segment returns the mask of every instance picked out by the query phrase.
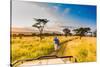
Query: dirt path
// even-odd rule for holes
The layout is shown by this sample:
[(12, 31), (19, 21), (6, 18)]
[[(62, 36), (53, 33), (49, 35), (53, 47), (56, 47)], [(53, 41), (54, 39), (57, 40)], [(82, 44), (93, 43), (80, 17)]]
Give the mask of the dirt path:
[[(52, 59), (48, 59), (50, 60), (46, 59), (42, 60), (31, 61), (25, 62), (22, 64), (16, 67), (31, 67), (35, 65), (48, 64), (60, 64), (65, 62), (61, 59), (60, 58), (54, 59), (56, 58)], [(66, 40), (60, 43), (60, 45), (61, 45), (59, 50), (55, 51), (48, 55), (48, 56), (52, 55), (50, 56), (54, 55), (58, 56), (58, 52), (62, 49), (63, 49), (62, 52), (63, 50), (62, 55), (66, 47), (65, 43), (70, 42), (68, 41), (72, 41), (78, 38), (76, 37), (68, 40)], [(69, 64), (69, 61), (68, 62)]]
[(63, 54), (66, 47), (66, 45), (63, 45), (66, 43), (72, 41), (76, 39), (78, 39), (78, 37), (74, 37), (76, 38), (72, 38), (68, 40), (66, 40), (60, 43), (60, 46), (59, 50), (53, 52), (49, 55), (55, 55), (60, 56), (58, 54), (61, 49), (63, 49), (62, 55)]

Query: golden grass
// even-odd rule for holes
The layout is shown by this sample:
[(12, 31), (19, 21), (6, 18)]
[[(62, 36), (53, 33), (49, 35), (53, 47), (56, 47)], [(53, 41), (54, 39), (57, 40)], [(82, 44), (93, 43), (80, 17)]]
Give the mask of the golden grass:
[[(33, 37), (24, 37), (21, 39), (18, 38), (18, 36), (15, 40), (12, 36), (11, 43), (11, 47), (12, 45), (11, 51), (12, 49), (11, 53), (12, 52), (11, 56), (12, 60), (11, 61), (13, 62), (17, 60), (25, 59), (30, 58), (35, 58), (40, 56), (47, 55), (53, 52), (54, 51), (53, 36), (49, 36), (44, 38), (44, 39), (40, 41), (39, 39), (40, 38), (35, 36)], [(94, 37), (84, 37), (81, 39), (75, 39), (71, 41), (63, 43), (62, 45), (61, 43), (61, 47), (57, 55), (60, 56), (70, 56), (68, 55), (73, 56), (78, 59), (76, 60), (79, 62), (83, 62), (96, 61), (96, 38)], [(60, 39), (60, 42), (67, 41), (67, 40), (75, 38), (75, 36), (71, 36), (70, 38), (70, 36), (66, 37), (62, 36), (57, 37)]]
[(11, 57), (12, 55), (11, 59), (12, 57), (12, 62), (16, 60), (24, 59), (31, 58), (35, 58), (40, 56), (47, 55), (53, 51), (53, 43), (50, 41), (43, 40), (40, 42), (38, 37), (24, 37), (21, 39), (18, 38), (14, 39), (12, 37), (11, 45), (12, 43), (12, 49), (11, 47), (12, 53)]
[(63, 47), (66, 49), (61, 49), (58, 54), (58, 55), (65, 56), (74, 56), (77, 60), (79, 62), (91, 62), (96, 61), (96, 38), (94, 37), (82, 37), (84, 38), (80, 39), (79, 38), (64, 44), (64, 45), (60, 47), (64, 48)]

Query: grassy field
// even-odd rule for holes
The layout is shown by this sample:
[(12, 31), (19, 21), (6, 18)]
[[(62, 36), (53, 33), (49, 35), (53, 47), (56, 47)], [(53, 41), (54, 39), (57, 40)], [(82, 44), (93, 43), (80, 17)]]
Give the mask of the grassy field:
[(62, 45), (60, 46), (62, 47), (58, 53), (58, 55), (65, 56), (73, 56), (78, 59), (76, 60), (79, 62), (92, 62), (96, 61), (96, 38), (94, 37), (82, 37), (84, 38), (80, 39), (79, 38), (66, 43), (65, 43)]
[[(40, 41), (39, 38), (40, 37), (35, 37), (36, 36), (32, 37), (23, 37), (22, 39), (18, 39), (20, 38), (18, 37), (17, 36), (15, 40), (12, 36), (11, 43), (12, 48), (11, 46), (11, 53), (12, 51), (11, 56), (11, 61), (13, 62), (17, 60), (25, 59), (30, 58), (35, 58), (41, 56), (48, 55), (54, 51), (53, 36), (44, 37), (44, 39)], [(85, 62), (96, 61), (96, 37), (84, 37), (81, 39), (77, 38), (79, 39), (73, 39), (77, 37), (75, 36), (67, 36), (69, 37), (62, 36), (58, 36), (58, 39), (59, 37), (61, 44), (62, 42), (61, 47), (57, 54), (59, 56), (70, 56), (68, 55), (73, 56), (78, 59), (76, 60), (79, 62)], [(71, 41), (68, 41), (69, 40)], [(62, 43), (63, 42), (65, 43)]]

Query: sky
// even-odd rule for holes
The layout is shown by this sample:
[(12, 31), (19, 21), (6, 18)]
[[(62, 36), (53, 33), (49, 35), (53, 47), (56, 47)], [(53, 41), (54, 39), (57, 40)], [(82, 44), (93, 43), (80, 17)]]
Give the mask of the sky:
[(60, 31), (65, 27), (71, 28), (84, 27), (89, 27), (93, 30), (97, 29), (96, 28), (96, 6), (90, 5), (85, 5), (71, 4), (67, 4), (55, 3), (51, 3), (35, 2), (21, 1), (13, 0), (12, 3), (12, 27), (25, 27), (32, 28), (32, 25), (36, 23), (38, 23), (32, 18), (36, 18), (47, 19), (50, 21), (46, 24), (45, 29), (47, 30)]

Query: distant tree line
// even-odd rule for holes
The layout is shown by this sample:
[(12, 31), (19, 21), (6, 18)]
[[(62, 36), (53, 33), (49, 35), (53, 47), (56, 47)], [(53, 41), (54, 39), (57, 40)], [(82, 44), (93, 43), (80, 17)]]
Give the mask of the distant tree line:
[[(96, 31), (96, 29), (94, 32), (90, 32), (90, 28), (79, 28), (72, 30), (75, 34), (71, 33), (71, 30), (67, 28), (63, 29), (62, 31), (65, 33), (63, 34), (52, 32), (53, 33), (48, 33), (36, 34), (38, 33), (25, 34), (20, 33), (18, 34), (12, 34), (13, 37), (20, 37), (18, 38), (22, 39), (22, 37), (28, 37), (35, 36), (40, 37), (41, 35), (43, 39), (44, 36), (67, 36), (65, 37), (70, 36), (80, 36), (80, 40), (83, 36), (92, 36), (96, 37), (97, 36)], [(86, 35), (89, 33), (90, 33), (90, 35)]]
[[(19, 37), (21, 40), (24, 35), (24, 37), (29, 37), (29, 36), (37, 36), (40, 37), (40, 40), (42, 40), (43, 39), (43, 36), (66, 36), (67, 37), (67, 36), (80, 36), (80, 40), (83, 36), (88, 36), (87, 34), (90, 33), (91, 34), (91, 36), (93, 36), (96, 37), (97, 36), (97, 31), (96, 30), (94, 32), (91, 32), (91, 29), (89, 27), (82, 27), (75, 29), (72, 30), (75, 34), (71, 33), (71, 30), (67, 28), (65, 28), (62, 30), (64, 32), (64, 34), (59, 34), (59, 33), (51, 32), (51, 33), (43, 33), (44, 28), (48, 21), (49, 22), (49, 20), (46, 19), (36, 19), (36, 18), (33, 19), (38, 23), (33, 24), (32, 27), (35, 27), (36, 29), (38, 29), (39, 32), (39, 34), (36, 33), (33, 33), (29, 35), (29, 34), (22, 34), (22, 33), (19, 33), (18, 35), (14, 34), (12, 35), (13, 37)], [(90, 35), (89, 36), (90, 36)]]
[[(88, 27), (83, 27), (85, 28), (81, 27), (73, 30), (75, 34), (74, 35), (76, 36), (80, 36), (80, 40), (83, 36), (92, 36), (96, 37), (97, 33), (96, 35), (96, 30), (93, 32), (90, 31), (92, 30)], [(73, 35), (71, 32), (70, 33), (70, 29), (66, 28), (64, 29), (63, 30), (63, 31), (65, 35), (66, 36)], [(89, 34), (91, 35), (88, 35)]]

